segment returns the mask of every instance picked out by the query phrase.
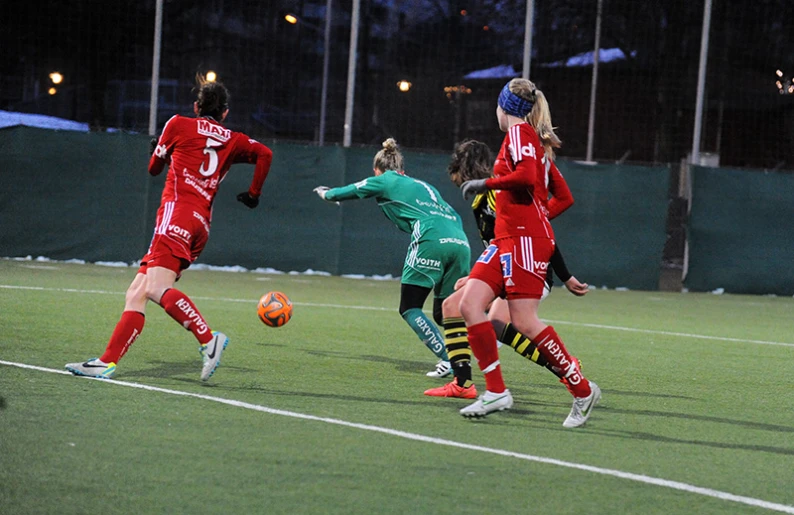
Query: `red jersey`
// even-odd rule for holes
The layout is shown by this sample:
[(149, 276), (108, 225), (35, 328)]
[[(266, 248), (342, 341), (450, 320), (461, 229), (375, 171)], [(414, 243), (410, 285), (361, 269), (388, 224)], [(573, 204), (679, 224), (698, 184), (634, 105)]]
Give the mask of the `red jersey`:
[(547, 203), (548, 212), (547, 216), (550, 221), (573, 205), (574, 201), (572, 194), (564, 178), (556, 165), (551, 160), (545, 159), (547, 172), (547, 186), (549, 191), (552, 196)]
[(497, 239), (512, 236), (540, 237), (554, 239), (553, 231), (547, 215), (548, 211), (547, 206), (549, 194), (544, 158), (544, 150), (534, 129), (527, 123), (519, 123), (509, 128), (494, 165), (494, 176), (486, 181), (486, 186), (490, 189), (496, 190), (496, 216), (495, 235)]
[(170, 166), (161, 199), (161, 206), (168, 202), (185, 203), (209, 218), (212, 204), (218, 187), (233, 163), (256, 163), (254, 176), (248, 193), (258, 198), (272, 160), (272, 153), (269, 148), (244, 134), (227, 129), (210, 117), (191, 118), (175, 115), (166, 124), (150, 161), (148, 170), (151, 175), (159, 175), (167, 162)]

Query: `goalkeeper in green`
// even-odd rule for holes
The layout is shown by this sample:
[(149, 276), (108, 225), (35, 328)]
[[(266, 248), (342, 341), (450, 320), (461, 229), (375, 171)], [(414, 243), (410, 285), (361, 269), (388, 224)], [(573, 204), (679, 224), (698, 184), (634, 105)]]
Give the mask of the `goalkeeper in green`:
[[(403, 157), (394, 139), (390, 138), (383, 142), (383, 147), (376, 155), (373, 162), (374, 176), (346, 186), (335, 188), (320, 186), (313, 190), (323, 199), (332, 202), (374, 197), (386, 217), (402, 231), (411, 235), (401, 279), (400, 315), (422, 341), (439, 359), (436, 369), (426, 374), (431, 377), (443, 377), (452, 373), (444, 342), (444, 338), (437, 325), (443, 323), (442, 306), (444, 300), (453, 293), (456, 281), (468, 275), (471, 257), (469, 244), (459, 214), (444, 200), (433, 186), (405, 175)], [(423, 313), (422, 308), (432, 289), (434, 293), (433, 322)]]

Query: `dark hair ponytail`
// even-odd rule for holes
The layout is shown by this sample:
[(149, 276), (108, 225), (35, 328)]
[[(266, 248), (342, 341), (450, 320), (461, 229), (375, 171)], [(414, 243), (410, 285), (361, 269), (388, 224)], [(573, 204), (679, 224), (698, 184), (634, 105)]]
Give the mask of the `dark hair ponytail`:
[(203, 75), (199, 73), (196, 75), (197, 89), (198, 87), (197, 101), (199, 116), (209, 116), (217, 120), (221, 119), (223, 114), (228, 108), (230, 95), (228, 90), (222, 83), (215, 81), (207, 81)]
[(494, 161), (490, 149), (485, 143), (475, 140), (468, 139), (462, 142), (457, 145), (452, 155), (452, 158), (448, 166), (448, 171), (449, 175), (460, 174), (461, 182), (476, 179), (486, 179), (492, 176), (493, 165)]

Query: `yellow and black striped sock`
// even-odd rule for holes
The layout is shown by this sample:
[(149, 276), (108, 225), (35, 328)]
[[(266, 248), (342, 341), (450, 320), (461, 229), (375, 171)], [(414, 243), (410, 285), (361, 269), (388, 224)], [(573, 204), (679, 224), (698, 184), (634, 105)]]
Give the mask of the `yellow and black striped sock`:
[(529, 360), (548, 369), (558, 377), (562, 377), (561, 372), (551, 367), (548, 361), (537, 349), (537, 345), (524, 335), (518, 332), (511, 323), (506, 325), (499, 340), (503, 343), (511, 346), (518, 353)]
[(472, 383), (471, 360), (471, 352), (468, 341), (468, 331), (463, 318), (457, 317), (443, 319), (444, 335), (447, 352), (458, 386), (469, 387)]

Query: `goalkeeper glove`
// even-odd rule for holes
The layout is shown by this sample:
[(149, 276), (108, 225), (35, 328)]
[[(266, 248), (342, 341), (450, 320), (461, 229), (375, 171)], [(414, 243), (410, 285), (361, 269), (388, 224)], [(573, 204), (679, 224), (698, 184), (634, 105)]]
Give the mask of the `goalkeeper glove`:
[(326, 199), (326, 195), (330, 188), (325, 186), (319, 186), (313, 189), (313, 190), (321, 199), (326, 200), (330, 202), (333, 202), (338, 205), (341, 203), (337, 201), (331, 201)]
[(468, 200), (472, 195), (484, 192), (488, 189), (485, 184), (487, 179), (468, 180), (461, 184), (461, 189), (464, 200)]
[(252, 209), (257, 207), (259, 202), (259, 198), (252, 196), (247, 190), (237, 195), (236, 199), (243, 204), (249, 208)]
[(313, 190), (321, 199), (326, 200), (326, 196), (327, 190), (328, 192), (330, 188), (325, 186), (319, 186), (313, 189)]

